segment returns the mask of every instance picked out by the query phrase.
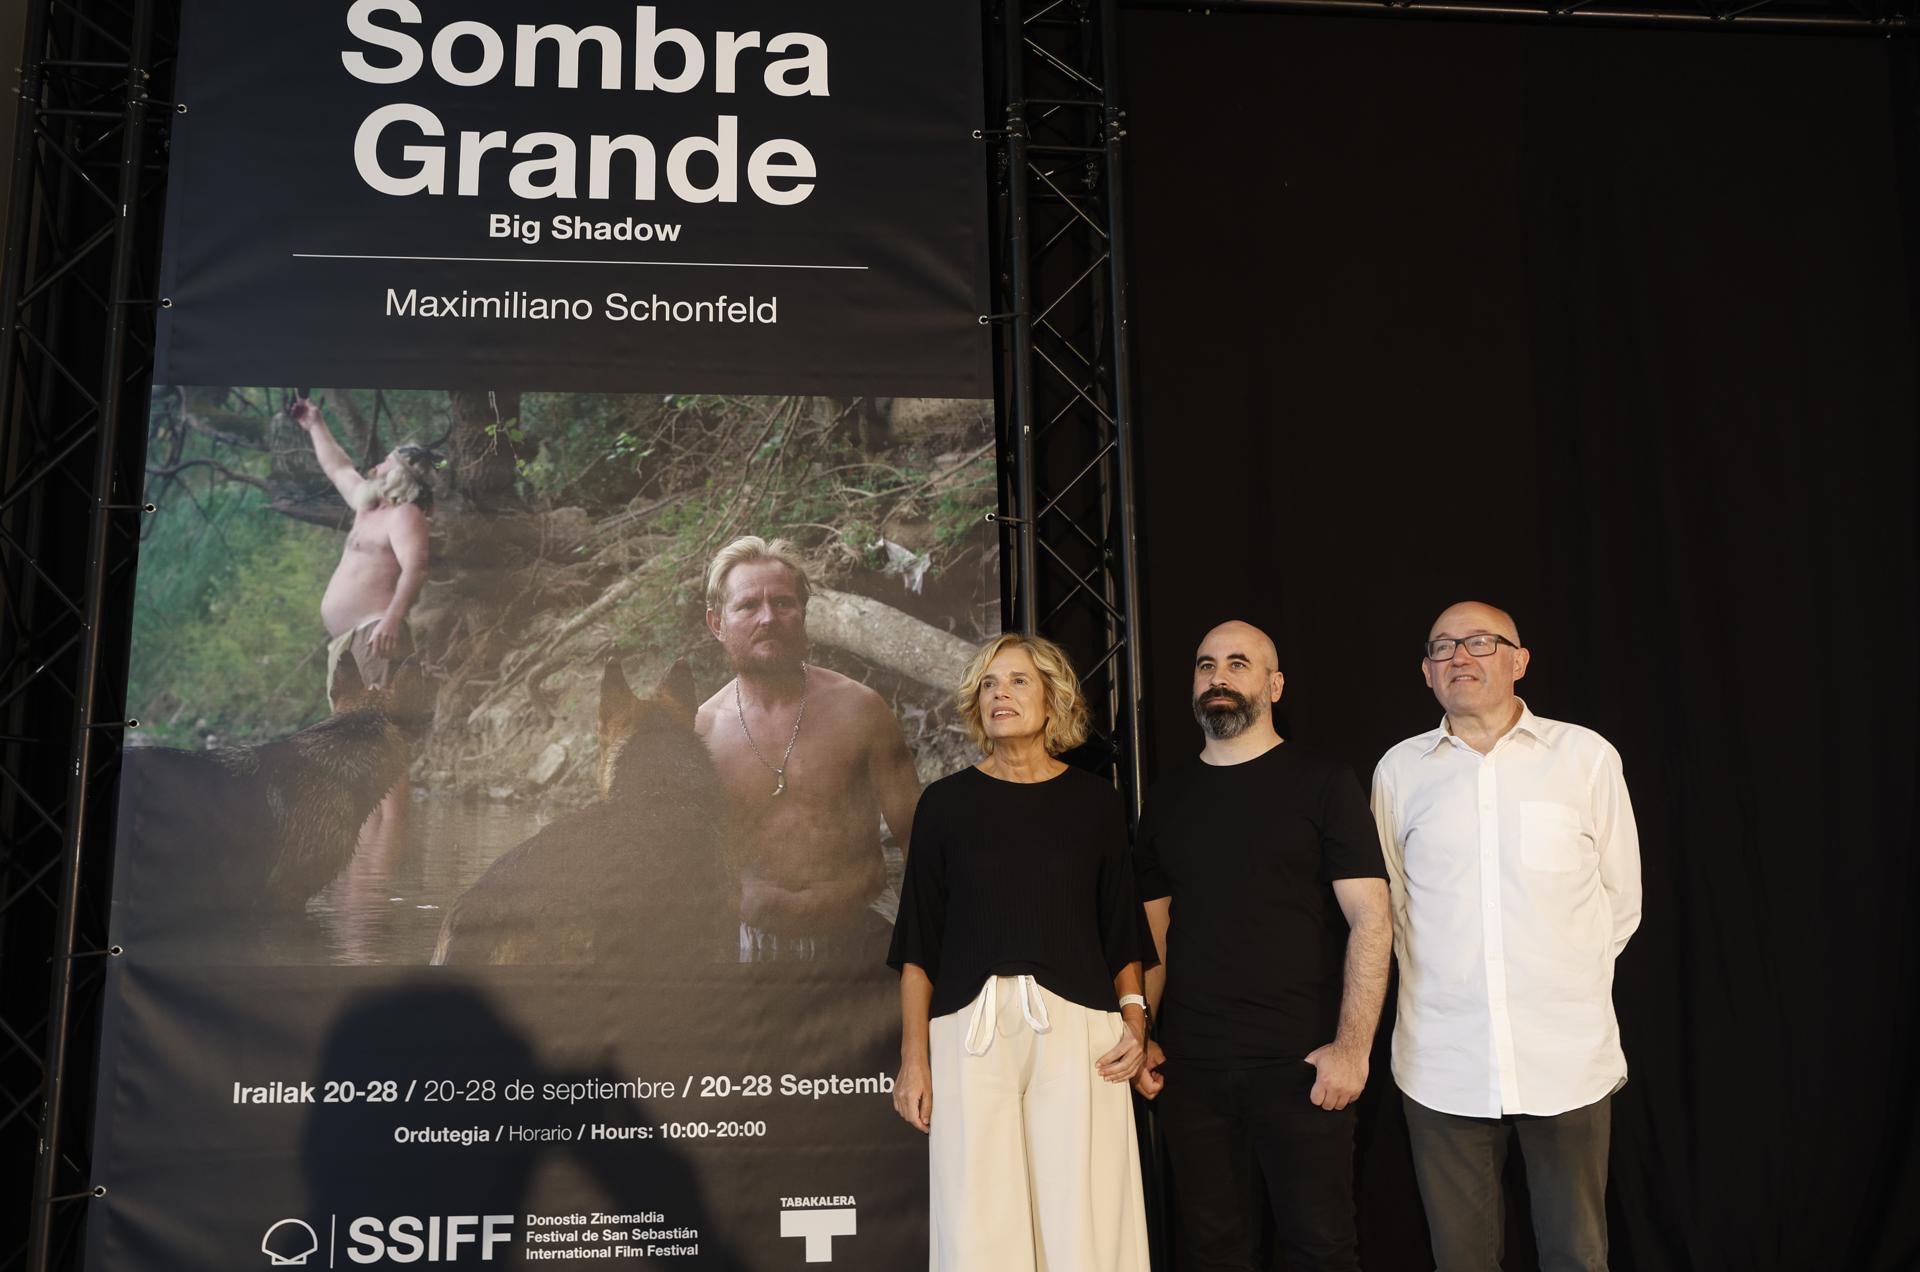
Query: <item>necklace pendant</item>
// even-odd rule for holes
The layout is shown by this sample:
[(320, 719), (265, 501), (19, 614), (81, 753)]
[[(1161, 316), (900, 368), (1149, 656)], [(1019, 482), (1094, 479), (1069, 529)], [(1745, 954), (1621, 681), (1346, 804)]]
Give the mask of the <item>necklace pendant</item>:
[(772, 796), (776, 797), (782, 794), (785, 788), (784, 776), (780, 776), (775, 787), (771, 793)]

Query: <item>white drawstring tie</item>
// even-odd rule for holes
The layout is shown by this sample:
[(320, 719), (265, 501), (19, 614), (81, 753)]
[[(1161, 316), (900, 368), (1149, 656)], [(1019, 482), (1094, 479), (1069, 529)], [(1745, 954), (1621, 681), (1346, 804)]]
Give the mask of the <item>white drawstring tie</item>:
[(1040, 988), (1032, 975), (1022, 974), (1014, 977), (989, 976), (974, 1003), (965, 1039), (965, 1051), (972, 1056), (982, 1056), (989, 1050), (996, 1032), (997, 1012), (996, 984), (1000, 979), (1008, 979), (1016, 982), (1020, 993), (1022, 1016), (1029, 1027), (1038, 1035), (1050, 1032), (1051, 1023)]

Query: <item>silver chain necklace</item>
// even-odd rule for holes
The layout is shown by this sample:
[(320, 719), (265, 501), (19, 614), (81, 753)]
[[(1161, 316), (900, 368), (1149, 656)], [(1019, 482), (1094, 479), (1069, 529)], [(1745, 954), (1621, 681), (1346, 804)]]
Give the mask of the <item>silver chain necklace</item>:
[(735, 684), (736, 712), (743, 732), (754, 754), (761, 764), (776, 776), (776, 785), (770, 795), (776, 797), (783, 793), (786, 784), (784, 775), (789, 764), (799, 736), (807, 702), (807, 666), (804, 662), (800, 664), (802, 681), (802, 693), (796, 719), (780, 765), (776, 767), (767, 760), (753, 739), (745, 718), (740, 687), (740, 678), (736, 677)]

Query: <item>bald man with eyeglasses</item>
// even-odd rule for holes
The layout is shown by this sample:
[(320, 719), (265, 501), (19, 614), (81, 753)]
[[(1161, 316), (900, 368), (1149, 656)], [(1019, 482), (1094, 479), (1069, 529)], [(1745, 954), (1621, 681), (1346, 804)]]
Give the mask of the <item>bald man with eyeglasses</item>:
[(1392, 1056), (1438, 1272), (1487, 1272), (1500, 1267), (1504, 1229), (1503, 1166), (1514, 1136), (1524, 1156), (1541, 1272), (1604, 1272), (1607, 1266), (1606, 1190), (1611, 1096), (1628, 1077), (1611, 996), (1614, 963), (1640, 921), (1641, 897), (1637, 831), (1617, 751), (1590, 728), (1536, 717), (1514, 691), (1531, 659), (1511, 615), (1483, 602), (1461, 602), (1441, 613), (1423, 646), (1422, 675), (1446, 714), (1438, 727), (1389, 749), (1374, 773), (1372, 805), (1388, 872), (1400, 978)]

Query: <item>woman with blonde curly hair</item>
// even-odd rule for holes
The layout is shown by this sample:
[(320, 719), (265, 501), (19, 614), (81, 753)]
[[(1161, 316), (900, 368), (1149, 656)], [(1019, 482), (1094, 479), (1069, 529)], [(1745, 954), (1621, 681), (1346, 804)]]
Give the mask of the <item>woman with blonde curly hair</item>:
[(1079, 1272), (1147, 1272), (1143, 1198), (1129, 1084), (1143, 1061), (1146, 1027), (1141, 968), (1155, 957), (1129, 865), (1126, 826), (1119, 794), (1107, 783), (1058, 759), (1087, 735), (1087, 713), (1069, 659), (1057, 645), (1040, 637), (1009, 633), (990, 642), (972, 659), (956, 701), (983, 760), (928, 786), (919, 805), (889, 964), (901, 972), (902, 1061), (893, 1101), (904, 1120), (930, 1135), (930, 1268), (938, 1272), (1032, 1272), (1041, 1268)]

